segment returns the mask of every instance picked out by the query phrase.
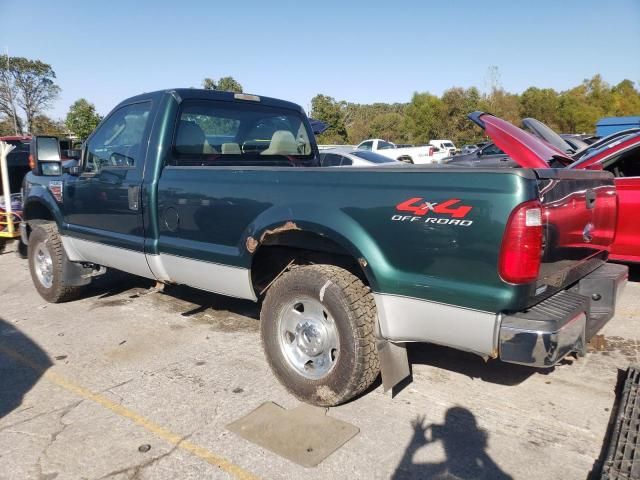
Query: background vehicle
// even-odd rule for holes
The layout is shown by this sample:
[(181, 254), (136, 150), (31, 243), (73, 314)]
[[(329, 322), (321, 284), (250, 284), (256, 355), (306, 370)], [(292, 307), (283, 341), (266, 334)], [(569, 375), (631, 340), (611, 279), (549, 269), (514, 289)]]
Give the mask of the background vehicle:
[(493, 143), (489, 143), (482, 147), (469, 153), (457, 155), (443, 160), (444, 164), (450, 165), (474, 167), (492, 168), (497, 167), (517, 167), (518, 163), (514, 161), (497, 146)]
[(480, 149), (481, 148), (477, 145), (473, 144), (468, 144), (463, 146), (460, 153), (464, 155), (465, 154), (473, 153)]
[(358, 150), (351, 148), (333, 148), (324, 150), (319, 153), (320, 162), (320, 166), (370, 166), (382, 164), (396, 164), (400, 162), (371, 151), (363, 150)]
[(560, 134), (561, 138), (564, 140), (570, 145), (574, 152), (581, 150), (589, 146), (591, 144), (584, 139), (586, 138), (593, 138), (590, 136), (585, 136), (573, 134)]
[[(640, 129), (630, 129), (604, 138), (570, 156), (568, 153), (565, 161), (570, 169), (597, 169), (609, 171), (615, 176), (614, 182), (616, 187), (618, 199), (618, 210), (615, 240), (610, 249), (610, 258), (618, 261), (640, 263), (640, 224), (637, 220), (637, 213), (640, 209)], [(500, 166), (514, 168), (519, 167), (518, 162), (503, 153), (496, 155), (460, 155), (446, 161), (446, 164), (487, 168)], [(557, 134), (548, 128), (531, 130), (544, 141), (553, 141), (557, 145), (561, 143), (552, 137)], [(491, 153), (499, 149), (496, 145), (492, 145)], [(554, 166), (563, 165), (554, 159)]]
[(434, 146), (428, 146), (413, 147), (403, 148), (399, 148), (394, 144), (381, 139), (368, 139), (356, 146), (356, 149), (362, 150), (371, 151), (395, 160), (402, 161), (406, 163), (420, 164), (437, 163), (438, 160), (434, 154)]
[[(0, 141), (3, 141), (15, 147), (7, 156), (7, 164), (9, 176), (9, 181), (11, 193), (18, 193), (21, 187), (23, 178), (30, 169), (29, 162), (29, 153), (31, 136), (7, 136), (0, 137)], [(0, 182), (0, 194), (3, 193), (2, 185)]]
[(181, 89), (143, 94), (123, 101), (102, 121), (85, 144), (81, 163), (66, 174), (43, 175), (55, 171), (52, 158), (36, 153), (37, 167), (27, 177), (21, 234), (29, 250), (29, 265), (34, 285), (42, 297), (51, 302), (70, 300), (106, 266), (145, 277), (255, 301), (262, 298), (261, 334), (266, 356), (277, 378), (299, 399), (324, 406), (342, 403), (367, 390), (381, 370), (385, 389), (410, 374), (404, 341), (432, 342), (514, 363), (550, 368), (572, 351), (584, 352), (586, 341), (614, 314), (616, 292), (626, 281), (627, 267), (604, 265), (615, 232), (616, 200), (611, 173), (549, 169), (546, 162), (558, 153), (540, 140), (493, 116), (478, 112), (472, 117), (523, 169), (464, 169), (441, 166), (383, 166), (367, 168), (320, 168), (315, 138), (301, 107), (288, 102), (232, 92)]
[(443, 157), (443, 158), (455, 155), (457, 150), (454, 144), (451, 140), (430, 140), (429, 144), (437, 148)]

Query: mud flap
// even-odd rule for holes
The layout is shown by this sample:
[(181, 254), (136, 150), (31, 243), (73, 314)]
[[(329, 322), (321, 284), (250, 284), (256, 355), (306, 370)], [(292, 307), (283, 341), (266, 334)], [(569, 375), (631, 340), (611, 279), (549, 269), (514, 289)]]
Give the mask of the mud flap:
[(407, 352), (405, 344), (393, 343), (383, 339), (376, 339), (376, 346), (379, 358), (383, 387), (385, 393), (392, 389), (396, 385), (410, 375), (410, 371)]

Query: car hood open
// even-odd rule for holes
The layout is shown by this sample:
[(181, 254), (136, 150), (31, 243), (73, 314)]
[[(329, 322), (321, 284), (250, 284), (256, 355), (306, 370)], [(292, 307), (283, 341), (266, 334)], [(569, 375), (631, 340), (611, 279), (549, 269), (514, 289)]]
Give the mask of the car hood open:
[(575, 153), (571, 146), (557, 133), (545, 124), (534, 118), (526, 118), (522, 120), (522, 125), (523, 129), (545, 141), (557, 149), (570, 155)]
[(571, 163), (572, 159), (567, 154), (508, 122), (485, 112), (476, 111), (469, 114), (468, 118), (482, 128), (498, 147), (502, 150), (522, 168), (549, 168), (550, 163), (555, 160), (565, 164)]

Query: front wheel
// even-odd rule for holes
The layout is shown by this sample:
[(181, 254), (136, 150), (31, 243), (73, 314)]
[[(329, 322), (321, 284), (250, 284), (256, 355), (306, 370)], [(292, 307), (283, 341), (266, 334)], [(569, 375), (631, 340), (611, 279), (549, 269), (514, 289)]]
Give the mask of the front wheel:
[(320, 406), (332, 406), (345, 402), (359, 394), (371, 385), (379, 373), (379, 363), (375, 342), (374, 330), (376, 310), (372, 294), (359, 278), (339, 267), (331, 265), (311, 265), (296, 268), (278, 278), (266, 294), (261, 313), (261, 335), (266, 357), (276, 377), (290, 392), (302, 401)]
[(33, 283), (40, 295), (47, 301), (53, 303), (59, 303), (71, 300), (77, 297), (83, 288), (79, 286), (70, 286), (65, 279), (65, 267), (70, 263), (67, 257), (56, 225), (52, 223), (41, 223), (35, 227), (29, 238), (28, 251), (29, 267)]

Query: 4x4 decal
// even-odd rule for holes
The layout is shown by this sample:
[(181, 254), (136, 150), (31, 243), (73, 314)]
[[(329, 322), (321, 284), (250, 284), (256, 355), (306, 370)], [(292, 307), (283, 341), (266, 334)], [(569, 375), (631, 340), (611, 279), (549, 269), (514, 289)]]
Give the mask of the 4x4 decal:
[[(426, 202), (422, 197), (413, 197), (396, 205), (396, 210), (400, 212), (408, 212), (414, 215), (393, 215), (391, 220), (396, 221), (406, 221), (411, 222), (422, 221), (425, 223), (469, 226), (474, 222), (471, 220), (462, 220), (472, 211), (473, 207), (468, 205), (458, 205), (463, 201), (455, 198), (446, 200), (442, 202)], [(442, 217), (437, 215), (444, 215), (452, 218)]]
[(454, 218), (464, 218), (474, 207), (462, 205), (455, 208), (449, 208), (462, 201), (458, 199), (450, 199), (440, 203), (423, 202), (424, 198), (416, 197), (402, 202), (396, 206), (396, 210), (401, 211), (411, 212), (418, 216), (422, 216), (426, 214), (430, 211), (437, 214), (445, 214), (450, 215)]

